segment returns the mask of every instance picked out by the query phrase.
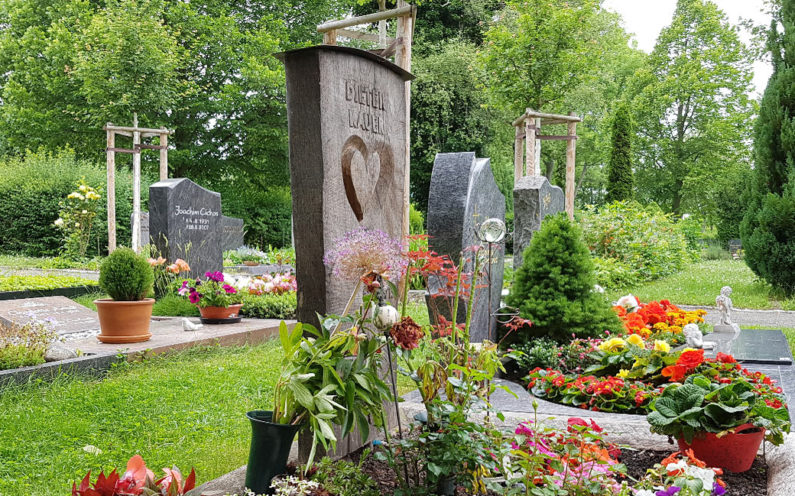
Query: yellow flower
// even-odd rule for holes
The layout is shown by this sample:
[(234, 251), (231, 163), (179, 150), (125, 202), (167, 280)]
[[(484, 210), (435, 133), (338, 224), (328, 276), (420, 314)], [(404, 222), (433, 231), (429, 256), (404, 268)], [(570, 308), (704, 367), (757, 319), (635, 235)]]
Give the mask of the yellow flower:
[(84, 193), (87, 191), (87, 186), (85, 185), (80, 185), (78, 190)]
[(90, 192), (86, 194), (86, 198), (90, 200), (99, 200), (100, 198), (100, 196), (96, 193), (92, 191), (90, 191)]
[(668, 328), (668, 327), (667, 323), (662, 322), (658, 322), (653, 325), (653, 326), (654, 329), (659, 330), (664, 330)]
[(670, 345), (665, 341), (659, 340), (655, 340), (654, 345), (654, 351), (661, 351), (666, 353), (670, 352)]
[(79, 194), (81, 193), (75, 192), (73, 192), (69, 194), (67, 198), (72, 199), (80, 198), (83, 196)]
[(636, 359), (632, 366), (633, 369), (638, 367), (642, 365), (642, 363), (640, 359)]
[(672, 333), (677, 334), (682, 332), (682, 327), (678, 326), (674, 325), (676, 326), (671, 326), (669, 327), (669, 331)]
[(697, 351), (696, 349), (692, 348), (688, 348), (690, 347), (683, 349), (682, 351), (683, 353), (689, 351)]
[(616, 376), (622, 378), (626, 378), (629, 374), (630, 371), (626, 369), (621, 369)]
[(626, 342), (620, 338), (616, 337), (605, 341), (598, 346), (601, 351), (617, 351), (622, 349), (626, 346)]
[(627, 339), (627, 343), (640, 347), (644, 347), (644, 342), (640, 335), (635, 334), (631, 334)]

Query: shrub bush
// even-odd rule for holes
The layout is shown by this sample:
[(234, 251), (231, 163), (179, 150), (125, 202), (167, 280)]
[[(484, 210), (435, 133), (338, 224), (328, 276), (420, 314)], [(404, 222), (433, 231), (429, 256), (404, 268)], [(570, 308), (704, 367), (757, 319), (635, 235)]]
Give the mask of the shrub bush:
[(665, 276), (682, 270), (686, 264), (698, 259), (698, 243), (694, 241), (695, 247), (691, 248), (683, 231), (683, 227), (688, 228), (689, 224), (676, 223), (656, 205), (643, 206), (634, 202), (619, 202), (603, 207), (598, 211), (592, 206), (580, 213), (585, 242), (592, 255), (598, 259), (596, 264), (599, 269), (597, 276), (597, 283), (607, 288), (619, 286), (631, 285)]
[(245, 240), (246, 245), (263, 249), (271, 246), (279, 248), (291, 245), (292, 237), (292, 199), (289, 186), (274, 186), (264, 190), (256, 188), (241, 189), (238, 182), (231, 183), (220, 183), (215, 186), (222, 196), (222, 204), (225, 215), (239, 217), (244, 219)]
[(132, 249), (122, 247), (117, 249), (106, 258), (101, 265), (99, 283), (101, 288), (113, 299), (119, 301), (136, 301), (144, 299), (152, 289), (154, 280), (152, 267), (144, 257), (135, 253)]
[[(66, 150), (54, 154), (43, 152), (29, 153), (25, 158), (13, 158), (0, 161), (0, 232), (4, 233), (0, 238), (0, 252), (13, 253), (22, 253), (33, 256), (55, 256), (61, 251), (63, 236), (54, 223), (59, 216), (59, 204), (74, 188), (76, 183), (82, 179), (98, 190), (104, 199), (106, 191), (106, 169), (103, 165), (75, 158), (74, 152)], [(117, 239), (123, 241), (131, 238), (130, 222), (132, 210), (132, 175), (124, 167), (116, 170), (116, 195)], [(92, 230), (93, 234), (88, 251), (89, 256), (107, 253), (107, 226), (106, 201), (101, 201)], [(148, 182), (145, 177), (142, 181), (142, 209), (148, 203)]]
[(762, 199), (760, 204), (752, 205), (745, 217), (741, 226), (742, 243), (746, 262), (753, 272), (789, 296), (795, 293), (795, 186), (789, 186), (783, 196), (768, 194)]
[(241, 315), (252, 318), (291, 319), (296, 317), (297, 297), (296, 292), (288, 292), (280, 294), (246, 295), (243, 299), (243, 306), (241, 310)]
[(0, 370), (4, 370), (41, 364), (45, 362), (44, 356), (50, 342), (56, 338), (56, 333), (42, 324), (33, 322), (22, 326), (0, 324)]
[(572, 334), (583, 337), (601, 335), (604, 331), (619, 332), (623, 326), (603, 295), (594, 291), (595, 278), (593, 262), (587, 248), (581, 238), (581, 230), (562, 213), (545, 219), (540, 229), (534, 236), (524, 253), (523, 264), (515, 273), (513, 288), (507, 299), (508, 304), (519, 309), (521, 316), (532, 321), (533, 325), (516, 338), (523, 341), (534, 336), (543, 336), (562, 342), (571, 340)]

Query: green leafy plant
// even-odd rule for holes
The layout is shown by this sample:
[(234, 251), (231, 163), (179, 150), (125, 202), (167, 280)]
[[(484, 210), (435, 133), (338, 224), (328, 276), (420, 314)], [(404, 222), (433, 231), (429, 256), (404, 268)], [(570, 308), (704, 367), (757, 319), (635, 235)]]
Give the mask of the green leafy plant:
[(198, 278), (194, 281), (188, 280), (184, 280), (178, 292), (181, 295), (187, 297), (190, 303), (198, 305), (203, 308), (212, 307), (228, 307), (232, 305), (241, 303), (243, 299), (243, 295), (233, 286), (225, 282), (223, 273), (219, 271), (213, 272), (206, 272), (204, 281)]
[(134, 301), (143, 300), (152, 289), (154, 279), (153, 270), (145, 258), (137, 254), (131, 249), (123, 247), (117, 249), (104, 260), (101, 266), (99, 283), (102, 290), (115, 300), (120, 301)]
[(674, 222), (671, 216), (666, 214), (655, 204), (645, 206), (633, 201), (616, 203), (602, 207), (598, 210), (594, 207), (587, 208), (580, 214), (584, 241), (591, 253), (596, 259), (598, 270), (596, 282), (605, 287), (625, 286), (659, 278), (682, 270), (688, 262), (696, 260), (698, 256), (697, 246), (693, 249), (682, 230), (683, 224)]
[(674, 383), (666, 387), (661, 396), (651, 403), (651, 411), (647, 416), (652, 432), (675, 437), (683, 437), (689, 444), (698, 432), (709, 432), (721, 435), (747, 423), (767, 429), (766, 438), (774, 444), (782, 444), (784, 433), (789, 432), (790, 420), (786, 408), (775, 408), (767, 404), (755, 393), (753, 384), (742, 378), (736, 378), (725, 383), (717, 382), (702, 374), (695, 374), (687, 377), (683, 384)]
[(243, 295), (243, 307), (241, 312), (245, 317), (266, 319), (270, 318), (275, 319), (291, 319), (295, 318), (297, 303), (297, 296), (296, 292), (288, 292), (280, 294)]
[(516, 270), (513, 288), (505, 302), (519, 310), (520, 316), (533, 322), (532, 327), (526, 327), (512, 338), (520, 342), (535, 336), (546, 336), (561, 342), (570, 340), (573, 335), (582, 337), (602, 335), (606, 330), (615, 333), (622, 331), (622, 326), (605, 297), (593, 290), (595, 282), (593, 264), (588, 250), (581, 239), (580, 229), (562, 213), (545, 219), (539, 231), (535, 233), (530, 244), (525, 251), (522, 266)]
[(60, 204), (60, 217), (53, 222), (62, 232), (64, 236), (64, 253), (67, 259), (81, 259), (85, 257), (88, 248), (91, 235), (91, 231), (98, 208), (101, 197), (97, 190), (86, 183), (85, 178), (77, 182), (77, 190), (70, 193)]
[(368, 475), (362, 472), (362, 465), (367, 460), (369, 453), (365, 451), (356, 464), (343, 460), (333, 460), (327, 457), (320, 460), (312, 469), (311, 479), (319, 484), (327, 491), (336, 496), (379, 496), (381, 493), (375, 481)]
[(0, 291), (49, 290), (59, 288), (97, 286), (97, 281), (80, 277), (52, 275), (40, 276), (12, 275), (10, 276), (0, 276)]
[(32, 322), (24, 325), (7, 325), (0, 323), (0, 370), (4, 370), (41, 364), (45, 362), (44, 356), (48, 346), (57, 336), (55, 332), (44, 323)]

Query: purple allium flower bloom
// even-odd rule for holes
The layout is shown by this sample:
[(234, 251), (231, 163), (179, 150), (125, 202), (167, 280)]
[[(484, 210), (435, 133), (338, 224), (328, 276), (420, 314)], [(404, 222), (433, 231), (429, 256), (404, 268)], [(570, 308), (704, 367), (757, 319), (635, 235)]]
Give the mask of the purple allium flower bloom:
[(713, 490), (712, 492), (713, 496), (722, 496), (726, 494), (726, 489), (722, 486), (716, 482), (713, 482)]
[(673, 496), (677, 494), (681, 489), (681, 487), (675, 486), (671, 486), (666, 490), (662, 491), (658, 491), (654, 494), (657, 496)]
[(327, 266), (332, 267), (334, 276), (351, 281), (356, 281), (371, 272), (375, 272), (386, 278), (396, 279), (402, 276), (408, 264), (408, 260), (403, 253), (403, 247), (400, 241), (393, 238), (383, 231), (364, 228), (359, 228), (346, 234), (335, 242), (334, 247), (325, 253), (324, 262)]

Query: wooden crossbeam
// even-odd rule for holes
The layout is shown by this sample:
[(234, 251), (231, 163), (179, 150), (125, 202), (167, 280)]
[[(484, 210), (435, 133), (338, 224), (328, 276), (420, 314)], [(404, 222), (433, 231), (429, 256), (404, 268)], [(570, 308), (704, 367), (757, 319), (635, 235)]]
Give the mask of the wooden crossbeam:
[(154, 135), (167, 134), (173, 134), (174, 131), (163, 128), (158, 129), (148, 128), (142, 128), (126, 126), (115, 126), (111, 124), (103, 126), (103, 130), (109, 131), (122, 132), (137, 132)]
[(145, 149), (158, 150), (167, 149), (167, 146), (159, 145), (143, 144), (139, 144), (134, 147), (137, 149)]
[(323, 33), (338, 30), (363, 24), (368, 24), (382, 20), (413, 15), (416, 7), (411, 4), (406, 6), (365, 15), (346, 19), (327, 22), (317, 26), (317, 31)]
[(573, 115), (565, 115), (549, 114), (532, 111), (527, 111), (515, 120), (512, 124), (514, 126), (520, 125), (525, 119), (532, 118), (538, 118), (542, 119), (542, 124), (554, 124), (575, 122), (581, 122), (582, 119)]
[(139, 154), (141, 150), (137, 149), (130, 149), (111, 147), (107, 147), (105, 152), (115, 152), (120, 153), (135, 154)]
[[(542, 140), (561, 140), (578, 139), (578, 136), (558, 135), (535, 135), (535, 139)], [(518, 139), (526, 139), (526, 133), (522, 132), (515, 137)], [(520, 127), (516, 129), (521, 129)]]

